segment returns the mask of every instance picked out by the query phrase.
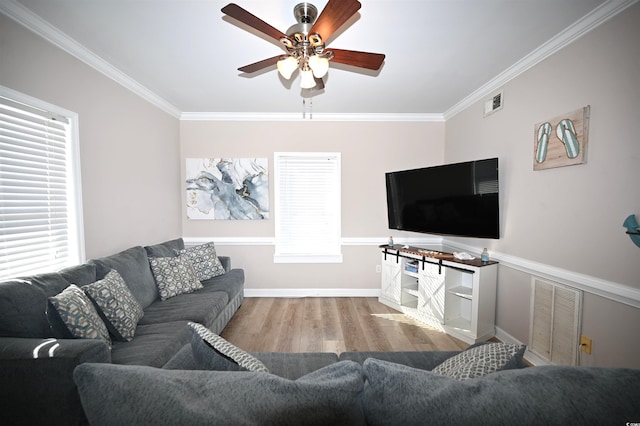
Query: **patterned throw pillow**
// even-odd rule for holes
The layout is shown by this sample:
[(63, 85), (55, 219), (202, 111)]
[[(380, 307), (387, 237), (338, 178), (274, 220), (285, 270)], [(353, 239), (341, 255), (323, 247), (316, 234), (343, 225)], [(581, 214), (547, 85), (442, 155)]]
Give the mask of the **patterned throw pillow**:
[(462, 381), (475, 378), (482, 377), (493, 372), (506, 369), (516, 368), (522, 359), (526, 346), (516, 344), (491, 343), (478, 346), (472, 347), (446, 360), (431, 371), (438, 374)]
[(111, 341), (106, 327), (92, 303), (82, 290), (77, 286), (72, 284), (56, 296), (50, 297), (49, 300), (56, 310), (60, 317), (74, 337), (79, 338), (98, 339), (106, 342), (111, 348)]
[(181, 257), (150, 257), (149, 261), (159, 292), (161, 300), (165, 300), (178, 295), (191, 292), (203, 288), (202, 284), (200, 283), (190, 262)]
[(213, 242), (191, 247), (176, 252), (181, 257), (187, 258), (192, 264), (199, 280), (203, 281), (216, 276), (223, 275), (225, 272), (224, 268), (217, 256), (216, 250)]
[(129, 341), (133, 339), (137, 324), (144, 314), (143, 310), (139, 302), (135, 298), (118, 272), (113, 268), (103, 279), (91, 284), (81, 287), (85, 292), (94, 302), (99, 307), (107, 321), (107, 327), (116, 340), (125, 341)]
[(223, 338), (208, 329), (202, 325), (197, 323), (189, 322), (188, 327), (192, 335), (191, 344), (194, 358), (198, 369), (207, 370), (239, 371), (268, 372), (267, 368), (261, 361), (230, 343)]

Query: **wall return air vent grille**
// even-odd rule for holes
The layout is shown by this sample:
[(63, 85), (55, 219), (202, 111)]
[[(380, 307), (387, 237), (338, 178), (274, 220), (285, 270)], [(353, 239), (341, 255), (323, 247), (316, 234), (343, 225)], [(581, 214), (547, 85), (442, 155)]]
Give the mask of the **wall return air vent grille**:
[(551, 364), (572, 366), (577, 364), (578, 354), (578, 346), (581, 322), (582, 291), (552, 282), (533, 277), (532, 281), (530, 345), (529, 350)]

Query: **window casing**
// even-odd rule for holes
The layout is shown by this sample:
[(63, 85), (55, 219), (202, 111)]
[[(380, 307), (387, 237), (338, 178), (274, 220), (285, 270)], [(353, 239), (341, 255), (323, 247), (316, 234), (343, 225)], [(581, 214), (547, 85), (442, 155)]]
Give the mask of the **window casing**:
[(58, 270), (84, 261), (84, 247), (81, 209), (77, 114), (4, 87), (0, 85), (0, 279), (24, 276)]
[(274, 263), (342, 263), (341, 244), (341, 160), (340, 153), (322, 153), (316, 152), (288, 153), (275, 153), (274, 157), (275, 241)]

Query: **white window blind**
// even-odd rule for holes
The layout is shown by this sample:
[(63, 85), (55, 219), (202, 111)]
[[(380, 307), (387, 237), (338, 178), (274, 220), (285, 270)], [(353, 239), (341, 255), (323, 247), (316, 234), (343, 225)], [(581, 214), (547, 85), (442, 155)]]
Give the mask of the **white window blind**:
[(274, 165), (275, 177), (275, 225), (276, 247), (274, 259), (276, 263), (289, 263), (342, 262), (341, 247), (341, 166), (339, 153), (276, 153)]
[(71, 125), (76, 117), (68, 117), (41, 107), (42, 105), (51, 106), (0, 86), (0, 279), (53, 271), (81, 262), (82, 255), (80, 224), (76, 192), (78, 175), (74, 166), (75, 154)]

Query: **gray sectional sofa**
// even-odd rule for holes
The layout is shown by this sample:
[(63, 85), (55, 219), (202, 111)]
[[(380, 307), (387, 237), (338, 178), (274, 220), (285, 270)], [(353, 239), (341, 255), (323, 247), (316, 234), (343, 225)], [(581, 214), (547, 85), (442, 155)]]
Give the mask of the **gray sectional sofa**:
[(191, 347), (185, 346), (165, 368), (86, 363), (76, 368), (74, 375), (87, 416), (93, 426), (144, 425), (342, 425), (470, 425), (477, 424), (500, 425), (634, 425), (640, 417), (640, 369), (546, 366), (523, 368), (522, 362), (515, 362), (508, 368), (466, 380), (459, 380), (437, 370), (442, 365), (472, 351), (476, 346), (461, 352), (349, 352), (338, 355), (333, 353), (250, 353), (267, 367), (268, 372), (200, 370)]
[[(186, 249), (181, 238), (146, 247), (138, 246), (58, 272), (25, 277), (0, 283), (0, 410), (4, 423), (32, 425), (44, 424), (74, 425), (87, 423), (72, 376), (75, 366), (86, 362), (155, 367), (163, 367), (190, 341), (186, 325), (190, 321), (201, 323), (219, 334), (242, 303), (244, 295), (244, 270), (232, 269), (229, 257), (217, 256), (225, 273), (201, 282), (202, 288), (161, 300), (149, 259), (175, 257), (178, 251)], [(104, 278), (111, 269), (117, 270), (144, 313), (135, 325), (134, 339), (128, 341), (112, 337), (110, 345), (98, 339), (74, 338), (48, 299), (59, 294), (73, 283), (81, 288)]]
[[(522, 361), (523, 348), (516, 348), (504, 359), (487, 349), (496, 347), (481, 343), (462, 351), (305, 353), (245, 353), (240, 350), (224, 352), (230, 345), (218, 336), (243, 300), (244, 271), (231, 268), (229, 257), (219, 257), (225, 273), (201, 282), (203, 288), (163, 299), (153, 267), (155, 259), (168, 259), (185, 248), (181, 239), (145, 247), (136, 247), (62, 271), (0, 283), (0, 407), (3, 424), (16, 425), (178, 425), (316, 425), (513, 424), (536, 425), (634, 424), (640, 421), (640, 370), (557, 366), (527, 367)], [(70, 338), (68, 326), (47, 300), (74, 285), (87, 289), (96, 280), (104, 281), (116, 270), (143, 311), (130, 341), (116, 338), (112, 329), (110, 345), (97, 338)], [(219, 348), (193, 330), (202, 329), (223, 345)], [(238, 370), (259, 363), (262, 372)]]

